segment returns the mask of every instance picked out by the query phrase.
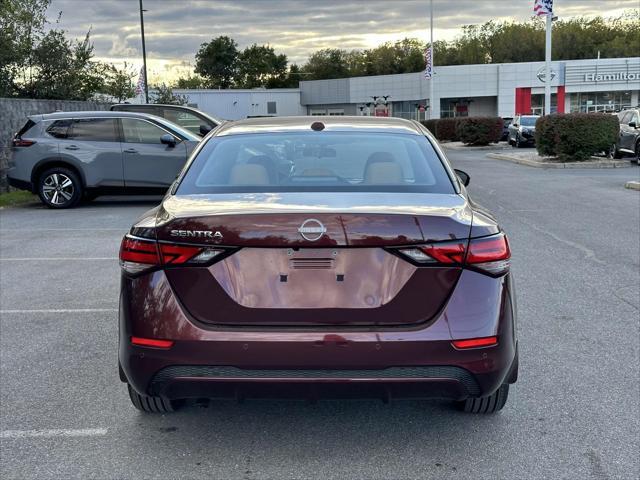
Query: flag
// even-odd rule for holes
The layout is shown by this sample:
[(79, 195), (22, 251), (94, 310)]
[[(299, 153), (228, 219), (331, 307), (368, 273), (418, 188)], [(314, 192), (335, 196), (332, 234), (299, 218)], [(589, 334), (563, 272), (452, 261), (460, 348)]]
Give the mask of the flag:
[(553, 5), (553, 0), (535, 0), (534, 5), (534, 14), (538, 16), (547, 15), (552, 15)]
[(140, 95), (144, 93), (145, 89), (146, 80), (145, 77), (144, 66), (142, 66), (140, 70), (140, 72), (137, 85), (135, 91), (136, 95)]
[(425, 67), (424, 76), (427, 80), (432, 78), (433, 71), (432, 58), (432, 48), (430, 45), (425, 51)]

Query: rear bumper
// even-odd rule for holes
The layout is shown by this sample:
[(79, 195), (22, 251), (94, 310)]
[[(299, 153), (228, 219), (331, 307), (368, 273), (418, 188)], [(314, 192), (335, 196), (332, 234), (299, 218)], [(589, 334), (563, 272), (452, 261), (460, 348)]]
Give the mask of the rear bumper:
[[(448, 303), (434, 320), (410, 329), (397, 328), (345, 330), (329, 329), (253, 328), (219, 329), (204, 326), (191, 319), (176, 299), (163, 273), (159, 271), (137, 279), (123, 278), (120, 308), (119, 360), (126, 380), (140, 393), (175, 398), (220, 397), (244, 395), (257, 396), (320, 396), (324, 392), (354, 396), (383, 395), (461, 399), (489, 395), (506, 382), (516, 381), (512, 369), (517, 363), (512, 286), (509, 276), (495, 279), (470, 271), (464, 271)], [(457, 351), (451, 344), (452, 339), (484, 337), (498, 335), (498, 346)], [(174, 340), (173, 347), (166, 349), (133, 346), (130, 341), (131, 336)], [(154, 289), (140, 289), (139, 281), (152, 284)]]

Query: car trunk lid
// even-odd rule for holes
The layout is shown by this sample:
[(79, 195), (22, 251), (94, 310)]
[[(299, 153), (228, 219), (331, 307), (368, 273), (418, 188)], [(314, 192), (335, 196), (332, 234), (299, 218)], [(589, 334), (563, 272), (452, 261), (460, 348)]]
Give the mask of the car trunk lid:
[(459, 195), (362, 193), (336, 194), (256, 194), (168, 197), (158, 215), (157, 239), (162, 242), (207, 244), (238, 250), (208, 267), (184, 267), (167, 269), (166, 274), (183, 305), (196, 320), (209, 324), (236, 326), (372, 326), (417, 324), (432, 319), (442, 307), (455, 286), (460, 273), (460, 267), (450, 266), (420, 268), (393, 253), (393, 247), (456, 240), (467, 241), (470, 232), (471, 214), (466, 200)]

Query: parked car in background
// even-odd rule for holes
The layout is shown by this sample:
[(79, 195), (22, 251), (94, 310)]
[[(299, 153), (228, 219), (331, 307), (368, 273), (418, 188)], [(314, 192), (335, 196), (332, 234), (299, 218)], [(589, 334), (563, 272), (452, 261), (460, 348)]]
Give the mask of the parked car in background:
[(296, 395), (404, 396), (450, 398), (466, 413), (494, 413), (503, 408), (518, 372), (515, 296), (509, 265), (510, 251), (506, 235), (491, 215), (471, 200), (465, 188), (470, 176), (452, 168), (433, 136), (418, 122), (394, 118), (322, 116), (250, 119), (224, 124), (205, 139), (159, 206), (144, 214), (121, 241), (120, 260), (122, 269), (119, 340), (120, 379), (126, 383), (133, 406), (145, 412), (170, 412), (186, 398)]
[(516, 115), (508, 128), (508, 138), (507, 140), (509, 144), (517, 148), (528, 146), (533, 146), (535, 143), (535, 128), (536, 120), (540, 117), (537, 115)]
[(501, 141), (507, 141), (509, 137), (509, 127), (513, 120), (513, 117), (503, 117), (503, 129), (502, 134)]
[(613, 158), (621, 158), (625, 155), (632, 155), (635, 162), (640, 164), (640, 106), (622, 111), (617, 114), (620, 122), (620, 129), (618, 141), (611, 146), (609, 155)]
[(111, 111), (124, 111), (144, 113), (164, 118), (199, 136), (203, 136), (223, 122), (223, 121), (194, 108), (186, 106), (159, 104), (130, 104), (117, 104), (110, 107)]
[(102, 194), (164, 193), (182, 168), (191, 152), (200, 141), (200, 137), (164, 119), (141, 113), (90, 111), (86, 112), (64, 112), (29, 116), (24, 126), (14, 137), (12, 147), (12, 157), (7, 175), (10, 185), (37, 193), (44, 204), (53, 208), (67, 208), (75, 206), (82, 198), (94, 198)]

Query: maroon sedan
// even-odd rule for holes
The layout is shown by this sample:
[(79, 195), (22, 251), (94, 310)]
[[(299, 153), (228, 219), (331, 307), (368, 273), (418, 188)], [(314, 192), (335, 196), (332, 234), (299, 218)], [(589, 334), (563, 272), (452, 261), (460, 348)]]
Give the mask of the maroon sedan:
[(257, 118), (223, 125), (204, 139), (160, 205), (142, 216), (122, 241), (120, 256), (122, 268), (119, 351), (120, 375), (136, 408), (148, 412), (169, 412), (185, 399), (258, 396), (380, 396), (384, 399), (400, 396), (449, 398), (470, 413), (494, 413), (503, 407), (518, 370), (514, 289), (509, 268), (510, 249), (505, 235), (491, 215), (471, 201), (465, 188), (469, 178), (464, 172), (453, 170), (432, 135), (419, 123), (395, 118), (345, 117)]

